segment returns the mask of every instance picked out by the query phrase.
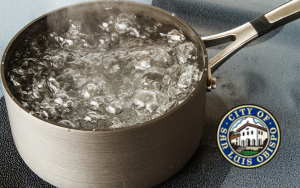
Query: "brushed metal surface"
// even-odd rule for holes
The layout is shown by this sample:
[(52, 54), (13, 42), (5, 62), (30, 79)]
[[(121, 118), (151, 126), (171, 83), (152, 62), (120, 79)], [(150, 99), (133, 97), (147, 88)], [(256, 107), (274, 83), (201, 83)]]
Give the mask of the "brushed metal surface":
[[(206, 93), (207, 71), (205, 71), (199, 84), (190, 97), (184, 102), (171, 111), (157, 119), (130, 127), (115, 130), (91, 131), (69, 129), (31, 115), (13, 96), (6, 85), (5, 70), (9, 63), (14, 50), (24, 38), (29, 34), (42, 31), (46, 29), (40, 22), (46, 20), (44, 15), (29, 24), (14, 37), (6, 49), (1, 63), (1, 78), (14, 141), (21, 156), (27, 165), (39, 176), (48, 182), (59, 187), (151, 187), (167, 179), (177, 172), (184, 166), (194, 153), (200, 141), (204, 122)], [(195, 31), (183, 21), (170, 13), (157, 8), (137, 3), (123, 2), (90, 2), (64, 8), (59, 10), (65, 16), (78, 15), (82, 12), (97, 10), (102, 7), (115, 6), (120, 7), (125, 11), (150, 16), (165, 23), (175, 25), (187, 34), (188, 38), (194, 41), (199, 51), (199, 62), (203, 71), (208, 66), (203, 67), (207, 59), (206, 51), (203, 43)], [(58, 9), (47, 16), (47, 20), (58, 13)]]
[(231, 30), (218, 34), (210, 36), (205, 37), (201, 37), (206, 46), (212, 46), (216, 44), (221, 44), (230, 41), (234, 41), (214, 57), (208, 62), (208, 80), (209, 82), (212, 78), (211, 74), (215, 71), (227, 60), (246, 45), (252, 41), (257, 38), (258, 35), (256, 31), (250, 23), (245, 24)]
[[(17, 148), (21, 156), (27, 165), (38, 175), (45, 180), (54, 185), (60, 187), (124, 187), (151, 187), (167, 179), (181, 169), (193, 154), (199, 143), (201, 137), (204, 118), (205, 90), (194, 97), (191, 101), (174, 112), (167, 118), (163, 118), (154, 122), (140, 126), (122, 130), (108, 131), (85, 131), (69, 129), (53, 125), (32, 116), (22, 109), (4, 92), (14, 140)], [(201, 87), (205, 88), (205, 82), (203, 82)]]
[(300, 8), (300, 0), (293, 0), (273, 10), (266, 14), (265, 13), (265, 17), (270, 23), (274, 23), (297, 12), (299, 12)]

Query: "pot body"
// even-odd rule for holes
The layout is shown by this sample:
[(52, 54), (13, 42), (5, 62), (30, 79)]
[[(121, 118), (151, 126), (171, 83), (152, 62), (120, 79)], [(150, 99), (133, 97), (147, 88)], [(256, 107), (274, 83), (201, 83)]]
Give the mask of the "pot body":
[(30, 115), (26, 109), (13, 97), (7, 86), (5, 76), (5, 70), (13, 56), (13, 51), (24, 38), (32, 33), (46, 30), (42, 23), (50, 18), (61, 14), (65, 16), (78, 15), (82, 12), (95, 10), (100, 7), (106, 7), (115, 6), (122, 7), (122, 10), (148, 16), (167, 24), (174, 24), (179, 28), (195, 43), (199, 52), (199, 62), (202, 70), (207, 69), (207, 58), (204, 46), (195, 31), (183, 21), (170, 13), (157, 8), (136, 3), (122, 2), (91, 2), (60, 9), (39, 18), (28, 25), (16, 35), (7, 48), (2, 59), (1, 72), (1, 78), (14, 141), (21, 156), (27, 165), (39, 176), (46, 181), (59, 187), (151, 187), (169, 178), (181, 169), (193, 155), (200, 141), (204, 122), (207, 75), (205, 70), (196, 89), (188, 99), (168, 113), (156, 119), (130, 127), (107, 131), (89, 131), (69, 129)]
[[(18, 106), (12, 98), (5, 92), (6, 103), (10, 121), (13, 138), (20, 155), (27, 165), (39, 176), (46, 181), (58, 187), (124, 187), (151, 187), (169, 178), (181, 169), (188, 161), (195, 151), (200, 141), (204, 121), (205, 97), (205, 89), (186, 104), (167, 117), (158, 120), (144, 125), (128, 129), (109, 131), (84, 131), (69, 129), (53, 125), (37, 118), (29, 114)], [(206, 83), (203, 82), (203, 89)]]

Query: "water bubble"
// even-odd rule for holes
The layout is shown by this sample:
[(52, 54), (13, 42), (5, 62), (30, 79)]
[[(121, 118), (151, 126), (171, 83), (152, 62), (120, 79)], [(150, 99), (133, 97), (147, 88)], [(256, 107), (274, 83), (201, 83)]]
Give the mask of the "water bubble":
[(155, 22), (154, 25), (154, 27), (156, 30), (162, 28), (162, 23), (160, 22)]
[(115, 115), (120, 114), (122, 112), (123, 108), (123, 107), (119, 101), (113, 101), (110, 105), (106, 107), (106, 110), (111, 113)]
[(71, 108), (69, 107), (75, 107), (75, 105), (73, 101), (69, 100), (67, 101), (62, 105), (65, 107)]
[(22, 54), (19, 52), (15, 52), (14, 56), (15, 54), (15, 58), (16, 56), (17, 58), (21, 57)]
[(187, 60), (193, 58), (191, 57), (195, 57), (197, 49), (196, 48), (193, 43), (189, 42), (185, 42), (185, 43), (180, 44), (175, 48), (177, 55), (177, 57), (176, 55), (178, 62), (179, 60), (179, 64), (183, 64), (187, 62)]
[(63, 56), (59, 55), (55, 56), (51, 56), (50, 59), (52, 61), (51, 64), (53, 68), (58, 69), (63, 68), (64, 66), (64, 62), (65, 64)]
[(61, 124), (66, 127), (74, 128), (79, 127), (77, 125), (72, 122), (68, 120), (62, 120), (57, 123)]
[(116, 100), (115, 94), (107, 94), (107, 96), (106, 94), (104, 98), (106, 103), (110, 103), (114, 100)]
[(110, 70), (110, 73), (116, 73), (120, 71), (120, 67), (117, 63), (116, 65), (112, 66)]
[(30, 105), (26, 102), (22, 101), (22, 103), (23, 107), (28, 108), (29, 106)]
[(49, 88), (52, 93), (58, 93), (60, 85), (55, 78), (51, 77), (47, 80), (47, 84)]
[(165, 75), (162, 80), (162, 84), (166, 85), (170, 85), (172, 83), (172, 79), (171, 76), (167, 75)]
[(133, 61), (134, 66), (136, 69), (145, 70), (149, 68), (151, 68), (150, 59), (142, 59), (144, 60), (137, 61)]
[(87, 113), (84, 119), (86, 121), (88, 121), (92, 123), (95, 123), (99, 120), (106, 119), (106, 116), (98, 113), (94, 111), (91, 111)]
[(32, 94), (32, 98), (39, 99), (41, 98), (41, 94), (39, 92), (36, 88), (33, 88)]
[(104, 97), (100, 96), (96, 96), (98, 97), (93, 97), (90, 101), (91, 108), (94, 110), (98, 110), (100, 106), (104, 103)]
[(126, 101), (131, 98), (131, 95), (129, 93), (125, 92), (121, 93), (118, 95), (118, 97), (122, 104)]
[(138, 109), (145, 107), (145, 103), (137, 98), (134, 98), (133, 103), (133, 104), (137, 106), (137, 108), (140, 108)]
[(112, 33), (111, 36), (111, 41), (114, 43), (118, 43), (120, 39), (119, 35), (116, 33)]
[(153, 101), (147, 103), (146, 105), (146, 109), (151, 113), (156, 110), (159, 106), (158, 101), (157, 100), (153, 100)]
[(23, 76), (27, 73), (26, 70), (25, 70), (20, 67), (18, 67), (14, 69), (13, 68), (12, 72), (17, 74)]
[(161, 116), (161, 114), (154, 114), (152, 117), (152, 119), (155, 119)]
[(189, 87), (192, 83), (192, 75), (191, 75), (186, 72), (184, 72), (180, 77), (177, 84), (179, 88), (185, 88)]
[(47, 107), (49, 108), (45, 108), (42, 112), (42, 116), (47, 119), (51, 119), (55, 117), (57, 115), (58, 115), (55, 108), (53, 107)]
[(156, 30), (154, 30), (156, 29), (150, 26), (144, 26), (144, 31), (151, 34), (151, 33), (155, 33)]
[(154, 81), (152, 84), (153, 88), (158, 91), (162, 90), (161, 89), (161, 85), (158, 81)]
[(90, 84), (87, 84), (85, 88), (86, 88), (87, 91), (92, 92), (96, 92), (98, 89), (97, 85), (93, 83), (88, 83)]
[(177, 83), (178, 87), (181, 88), (185, 88), (189, 87), (192, 83), (194, 75), (197, 75), (198, 71), (196, 67), (192, 65), (187, 65), (189, 66), (184, 66), (183, 68), (183, 72), (180, 77)]
[(101, 34), (98, 38), (99, 42), (99, 45), (106, 45), (110, 43), (110, 38), (109, 34), (105, 33)]
[(111, 120), (112, 126), (109, 128), (118, 128), (123, 127), (123, 123), (121, 122), (119, 118), (115, 117), (113, 117), (112, 122)]
[(177, 98), (178, 95), (182, 94), (183, 90), (179, 89), (181, 88), (173, 87), (169, 87), (168, 90), (168, 94), (172, 99)]
[(89, 92), (85, 90), (81, 90), (83, 91), (80, 91), (82, 97), (86, 99), (88, 99), (92, 97), (92, 94)]
[(21, 83), (19, 78), (14, 76), (15, 75), (10, 75), (10, 80), (14, 85), (15, 86), (20, 86), (21, 84), (19, 83)]
[(55, 99), (54, 102), (58, 104), (63, 105), (63, 100), (59, 97)]
[(112, 64), (112, 62), (110, 61), (104, 61), (103, 64), (104, 68), (107, 69), (111, 68)]
[(175, 100), (172, 101), (164, 105), (161, 105), (157, 110), (158, 113), (162, 115), (173, 108), (175, 105), (176, 107), (177, 101)]
[(112, 24), (114, 24), (115, 20), (114, 16), (110, 15), (106, 20), (105, 18), (105, 22), (111, 25)]
[(82, 28), (82, 24), (78, 21), (76, 21), (70, 20), (71, 26), (70, 26), (68, 31), (67, 34), (68, 32), (71, 36), (71, 37), (75, 38), (73, 37), (76, 36), (81, 32)]
[(73, 75), (74, 80), (76, 81), (75, 86), (76, 88), (80, 88), (86, 84), (89, 80), (86, 78), (76, 78), (76, 75)]
[(147, 77), (145, 78), (153, 80), (155, 81), (159, 81), (160, 82), (163, 78), (163, 70), (156, 68), (150, 68), (146, 70), (145, 69), (143, 76), (143, 77)]
[(131, 27), (129, 28), (130, 32), (129, 34), (135, 36), (136, 37), (140, 37), (140, 33), (139, 32), (136, 28)]
[(65, 43), (69, 45), (67, 46), (72, 46), (74, 43), (74, 41), (69, 39), (67, 39), (66, 38)]
[(175, 29), (173, 30), (169, 32), (168, 31), (167, 38), (168, 38), (170, 42), (182, 42), (186, 39), (185, 38), (182, 32), (183, 31), (179, 31)]
[[(133, 103), (137, 106), (136, 111), (137, 109), (137, 113), (141, 114), (150, 112), (151, 113), (157, 109), (159, 105), (163, 104), (167, 102), (167, 100), (163, 94), (157, 91), (153, 90), (141, 90), (134, 96)], [(146, 110), (141, 110), (144, 106), (148, 112), (144, 111)]]
[(28, 60), (24, 60), (22, 65), (23, 67), (27, 67), (29, 63)]
[(131, 30), (130, 27), (132, 24), (129, 20), (125, 19), (122, 19), (118, 20), (115, 24), (115, 28), (117, 32), (121, 34), (129, 32)]
[(102, 25), (103, 27), (107, 28), (108, 27), (108, 23), (103, 22)]

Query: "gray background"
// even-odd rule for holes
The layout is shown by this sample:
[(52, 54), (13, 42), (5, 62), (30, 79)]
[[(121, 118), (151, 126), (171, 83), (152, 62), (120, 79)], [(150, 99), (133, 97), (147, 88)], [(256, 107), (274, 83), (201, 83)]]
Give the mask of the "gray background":
[[(299, 140), (300, 126), (300, 78), (299, 74), (300, 68), (300, 19), (279, 28), (251, 43), (232, 57), (213, 74), (217, 79), (217, 89), (213, 90), (207, 94), (205, 125), (203, 136), (198, 148), (192, 158), (184, 168), (168, 180), (155, 187), (157, 188), (168, 187), (232, 187), (236, 186), (247, 187), (300, 187), (300, 158)], [(222, 117), (231, 109), (241, 104), (252, 104), (262, 106), (272, 113), (277, 120), (281, 130), (281, 142), (279, 150), (272, 160), (263, 166), (255, 169), (244, 169), (231, 165), (221, 154), (217, 145), (217, 127)], [(262, 1), (256, 0), (181, 0), (137, 0), (159, 7), (174, 13), (189, 23), (202, 36), (207, 36), (229, 30), (245, 23), (288, 1), (285, 0), (266, 0)], [(0, 187), (53, 187), (37, 176), (27, 167), (19, 155), (15, 147), (10, 130), (3, 94), (0, 89)], [(2, 56), (4, 50), (11, 39), (19, 30), (31, 21), (41, 15), (62, 6), (85, 1), (86, 0), (38, 0), (1, 0), (0, 13), (0, 55)], [(225, 45), (208, 49), (209, 59), (217, 54)]]

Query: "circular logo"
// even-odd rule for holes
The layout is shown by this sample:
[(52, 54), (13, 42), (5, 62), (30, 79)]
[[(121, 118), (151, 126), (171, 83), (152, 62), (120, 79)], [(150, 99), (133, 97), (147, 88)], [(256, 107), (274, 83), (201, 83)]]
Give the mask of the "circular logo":
[(231, 110), (225, 115), (220, 123), (217, 134), (218, 138), (218, 142), (219, 148), (224, 157), (230, 162), (235, 165), (239, 167), (246, 168), (255, 168), (261, 166), (269, 161), (275, 154), (278, 149), (280, 141), (280, 131), (277, 123), (274, 117), (266, 110), (258, 106), (250, 105), (242, 105)]

